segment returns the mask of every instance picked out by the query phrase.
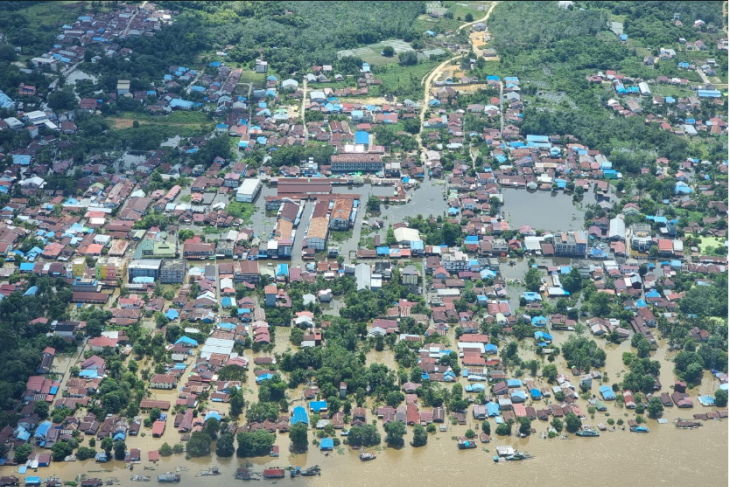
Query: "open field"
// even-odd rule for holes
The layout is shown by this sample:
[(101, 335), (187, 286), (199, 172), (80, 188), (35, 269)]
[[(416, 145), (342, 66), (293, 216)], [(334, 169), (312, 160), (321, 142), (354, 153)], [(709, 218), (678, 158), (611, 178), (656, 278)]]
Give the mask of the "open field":
[(141, 125), (154, 125), (172, 127), (199, 129), (207, 124), (213, 123), (203, 112), (192, 112), (176, 111), (169, 115), (157, 116), (142, 113), (124, 112), (117, 116), (108, 118), (113, 123), (113, 128), (119, 130), (132, 127), (135, 120)]

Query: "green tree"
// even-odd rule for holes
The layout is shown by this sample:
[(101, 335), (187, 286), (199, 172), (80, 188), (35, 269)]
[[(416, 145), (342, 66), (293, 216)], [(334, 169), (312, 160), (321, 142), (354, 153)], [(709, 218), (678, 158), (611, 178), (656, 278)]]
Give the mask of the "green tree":
[(193, 432), (187, 446), (187, 450), (191, 457), (202, 457), (210, 455), (211, 451), (211, 436), (203, 432)]
[(512, 421), (508, 421), (498, 425), (496, 430), (496, 434), (499, 436), (507, 436), (511, 435), (512, 423)]
[(234, 441), (234, 437), (231, 433), (226, 433), (221, 435), (216, 444), (216, 452), (217, 456), (226, 458), (234, 455), (235, 451)]
[(218, 434), (220, 428), (220, 424), (218, 420), (214, 418), (209, 418), (205, 423), (203, 431), (206, 434), (212, 439), (210, 440), (217, 440)]
[(179, 454), (184, 452), (185, 448), (183, 444), (182, 443), (178, 443), (173, 446), (173, 451), (175, 454)]
[(469, 13), (468, 12), (465, 16), (465, 21), (468, 22), (473, 22), (474, 20), (473, 14)]
[(554, 418), (551, 422), (550, 424), (558, 433), (562, 432), (564, 426), (563, 421), (558, 418)]
[(244, 403), (243, 395), (241, 390), (235, 387), (231, 389), (229, 406), (230, 404), (230, 415), (234, 417), (238, 417), (241, 413), (245, 404)]
[(382, 55), (385, 57), (393, 57), (395, 53), (395, 51), (393, 47), (391, 46), (385, 46), (382, 51)]
[(107, 438), (102, 439), (101, 446), (101, 448), (105, 451), (108, 456), (114, 447), (114, 442), (113, 438), (109, 437), (105, 437)]
[(236, 451), (236, 455), (242, 458), (268, 455), (275, 441), (276, 437), (264, 430), (258, 430), (251, 433), (247, 432), (239, 433), (236, 438), (238, 443), (238, 447)]
[(533, 292), (539, 292), (540, 288), (542, 284), (542, 279), (540, 271), (536, 268), (530, 268), (526, 274), (525, 279), (525, 285), (528, 291)]
[(491, 433), (491, 425), (488, 420), (484, 420), (482, 423), (481, 428), (483, 433), (487, 434), (485, 435), (490, 435)]
[(363, 446), (367, 447), (380, 444), (381, 438), (376, 426), (371, 424), (370, 425), (358, 426), (353, 426), (348, 437), (348, 443), (352, 446), (356, 447)]
[(22, 464), (26, 463), (28, 458), (33, 451), (33, 447), (29, 444), (25, 443), (15, 449), (14, 459), (17, 464)]
[(405, 424), (399, 421), (394, 421), (385, 425), (386, 437), (386, 443), (390, 446), (395, 448), (399, 448), (404, 445), (404, 441), (403, 437), (406, 433), (406, 428)]
[(604, 317), (608, 316), (611, 310), (612, 299), (610, 294), (601, 292), (596, 292), (591, 296), (589, 300), (592, 312), (595, 316)]
[(308, 448), (308, 429), (306, 424), (300, 422), (292, 426), (289, 431), (289, 436), (293, 449), (298, 452), (306, 452)]
[(527, 417), (519, 417), (518, 419), (519, 427), (519, 431), (520, 435), (524, 435), (526, 436), (530, 434), (531, 432), (531, 420)]
[(125, 459), (127, 447), (125, 442), (120, 440), (121, 441), (115, 441), (113, 446), (114, 452), (114, 458), (117, 460), (123, 460)]
[(419, 424), (416, 424), (413, 429), (413, 439), (411, 443), (412, 446), (415, 447), (425, 446), (428, 441), (428, 435), (424, 427)]
[(542, 376), (547, 379), (549, 383), (554, 383), (557, 378), (558, 374), (557, 366), (554, 364), (548, 364), (542, 367)]
[(58, 442), (53, 445), (52, 450), (52, 457), (53, 461), (60, 462), (73, 453), (72, 447), (66, 442)]
[(152, 408), (149, 416), (151, 421), (153, 422), (158, 420), (161, 416), (161, 410), (158, 408)]
[(467, 429), (467, 430), (465, 433), (465, 437), (471, 439), (477, 436), (475, 431), (471, 429)]
[(83, 446), (82, 446), (77, 449), (76, 454), (77, 459), (83, 461), (83, 460), (95, 458), (97, 453), (95, 449)]
[(715, 406), (718, 407), (723, 407), (727, 406), (728, 400), (728, 391), (722, 389), (718, 389), (715, 393)]
[(173, 448), (166, 442), (160, 446), (159, 450), (158, 450), (160, 455), (164, 457), (171, 456), (173, 453)]
[(581, 427), (582, 423), (579, 417), (573, 413), (568, 413), (565, 417), (565, 427), (568, 432), (573, 433), (577, 432)]
[(36, 401), (34, 408), (34, 412), (42, 419), (48, 418), (50, 406), (48, 402), (44, 401)]
[(659, 397), (652, 397), (648, 405), (647, 410), (649, 417), (654, 418), (658, 418), (663, 413), (664, 407)]
[(368, 198), (366, 205), (368, 211), (373, 212), (378, 212), (380, 211), (381, 201), (379, 197), (372, 195), (371, 194)]

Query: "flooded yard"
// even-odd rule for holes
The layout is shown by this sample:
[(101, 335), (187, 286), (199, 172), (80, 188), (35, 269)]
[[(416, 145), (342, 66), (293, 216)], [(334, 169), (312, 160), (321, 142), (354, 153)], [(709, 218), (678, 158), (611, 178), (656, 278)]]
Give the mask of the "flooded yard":
[(595, 203), (594, 193), (590, 192), (585, 194), (581, 203), (574, 203), (570, 195), (545, 191), (531, 191), (503, 188), (505, 219), (510, 223), (511, 228), (516, 229), (523, 225), (530, 225), (534, 230), (542, 229), (548, 231), (567, 231), (584, 230), (584, 220), (581, 205), (587, 205)]

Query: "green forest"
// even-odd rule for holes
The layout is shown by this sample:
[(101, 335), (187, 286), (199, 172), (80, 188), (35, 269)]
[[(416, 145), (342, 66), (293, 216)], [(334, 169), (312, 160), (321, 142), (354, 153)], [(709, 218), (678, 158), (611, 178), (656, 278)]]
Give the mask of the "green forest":
[(136, 53), (160, 57), (168, 61), (177, 60), (180, 64), (188, 63), (195, 55), (221, 49), (228, 45), (235, 45), (226, 59), (234, 62), (248, 63), (260, 57), (265, 58), (276, 71), (283, 74), (302, 70), (314, 64), (336, 64), (336, 51), (399, 37), (411, 42), (417, 35), (413, 30), (413, 23), (418, 15), (425, 12), (423, 2), (211, 2), (207, 1), (191, 2), (164, 1), (159, 4), (162, 8), (177, 9), (184, 6), (184, 10), (172, 26), (154, 36), (136, 39), (129, 45)]

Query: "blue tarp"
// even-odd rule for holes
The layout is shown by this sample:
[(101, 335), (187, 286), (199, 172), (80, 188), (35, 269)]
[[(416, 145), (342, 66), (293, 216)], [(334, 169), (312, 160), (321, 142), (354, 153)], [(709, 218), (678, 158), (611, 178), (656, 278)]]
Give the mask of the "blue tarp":
[(361, 144), (368, 145), (369, 143), (369, 133), (364, 131), (357, 131), (355, 135), (355, 143), (357, 144)]
[(96, 369), (87, 369), (79, 372), (79, 377), (82, 378), (94, 379), (98, 378), (98, 373)]
[(259, 384), (262, 382), (269, 380), (270, 380), (274, 377), (273, 376), (272, 374), (264, 374), (262, 375), (257, 377), (256, 379), (256, 383)]
[(233, 302), (231, 298), (229, 297), (224, 297), (221, 299), (222, 305), (224, 308), (228, 308), (232, 307)]
[(486, 344), (485, 347), (485, 353), (491, 354), (496, 353), (497, 353), (498, 349), (496, 345), (492, 344)]
[(177, 310), (173, 309), (169, 309), (165, 314), (166, 317), (170, 320), (174, 320), (178, 318), (179, 317), (179, 313)]
[(513, 388), (521, 387), (522, 385), (522, 381), (519, 379), (508, 379), (506, 382), (508, 387)]
[(323, 438), (320, 443), (320, 450), (333, 450), (334, 446), (334, 443), (332, 438)]
[(175, 346), (176, 345), (181, 343), (191, 345), (195, 347), (197, 347), (199, 343), (195, 340), (186, 336), (182, 336), (175, 342)]
[(204, 421), (206, 421), (212, 418), (215, 419), (220, 422), (222, 418), (221, 418), (220, 414), (215, 411), (211, 411), (206, 414)]
[(530, 390), (530, 393), (533, 400), (539, 400), (542, 398), (542, 394), (540, 390), (535, 388)]

